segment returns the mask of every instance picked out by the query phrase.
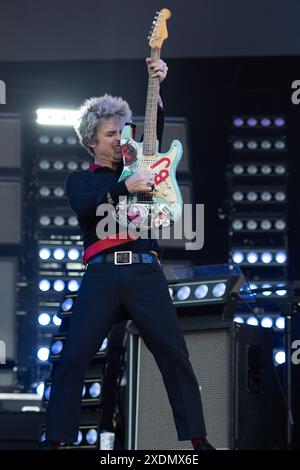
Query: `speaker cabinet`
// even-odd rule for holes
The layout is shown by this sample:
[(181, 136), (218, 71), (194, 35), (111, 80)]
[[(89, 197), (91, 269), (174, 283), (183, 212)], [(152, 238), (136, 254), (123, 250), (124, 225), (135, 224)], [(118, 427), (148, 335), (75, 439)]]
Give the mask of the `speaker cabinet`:
[(0, 113), (0, 169), (21, 169), (21, 123), (20, 116), (12, 114), (6, 114)]
[[(253, 449), (270, 448), (272, 444), (272, 393), (273, 387), (272, 332), (269, 330), (231, 322), (223, 322), (219, 319), (186, 316), (179, 319), (189, 353), (191, 363), (200, 386), (209, 441), (218, 449)], [(172, 414), (161, 375), (152, 355), (147, 348), (137, 330), (130, 327), (128, 337), (127, 376), (128, 381), (127, 394), (127, 430), (126, 445), (128, 449), (153, 449), (160, 450), (167, 449), (192, 450), (190, 441), (178, 441)]]
[(0, 227), (0, 244), (13, 245), (21, 244), (22, 240), (22, 189), (20, 180), (16, 181), (4, 181), (0, 178), (0, 218), (1, 222)]
[[(36, 450), (37, 444), (40, 437), (40, 430), (46, 419), (45, 412), (43, 411), (25, 411), (17, 410), (17, 403), (16, 403), (13, 410), (6, 410), (3, 412), (0, 411), (0, 451)], [(27, 399), (27, 408), (39, 408), (36, 405), (36, 400), (31, 400)]]
[[(1, 301), (0, 308), (1, 319), (0, 330), (0, 337), (1, 345), (4, 345), (1, 351), (1, 364), (6, 364), (11, 367), (15, 366), (18, 362), (17, 357), (17, 339), (16, 316), (16, 309), (17, 297), (16, 287), (18, 267), (18, 262), (17, 258), (10, 258), (0, 258), (0, 297)], [(0, 373), (0, 385), (11, 386), (11, 377), (9, 373), (5, 374), (1, 368)]]

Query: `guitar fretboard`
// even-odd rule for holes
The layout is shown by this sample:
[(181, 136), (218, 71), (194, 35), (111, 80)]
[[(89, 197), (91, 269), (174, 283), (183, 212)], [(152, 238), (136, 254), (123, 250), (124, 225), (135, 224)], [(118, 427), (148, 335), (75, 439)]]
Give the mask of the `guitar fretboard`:
[[(160, 86), (158, 78), (153, 78), (149, 74), (148, 83), (146, 106), (144, 128), (143, 154), (147, 156), (155, 154), (156, 150), (156, 145), (157, 135), (156, 131), (157, 123), (157, 103), (159, 88)], [(151, 57), (153, 61), (159, 60), (160, 56), (160, 49), (152, 49), (151, 53)]]

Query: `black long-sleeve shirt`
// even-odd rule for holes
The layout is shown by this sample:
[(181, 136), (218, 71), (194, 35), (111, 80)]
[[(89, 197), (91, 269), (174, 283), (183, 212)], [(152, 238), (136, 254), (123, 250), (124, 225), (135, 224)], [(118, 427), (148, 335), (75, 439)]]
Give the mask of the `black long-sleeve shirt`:
[[(115, 203), (119, 202), (119, 196), (128, 196), (129, 194), (124, 181), (118, 182), (123, 169), (123, 162), (121, 162), (117, 170), (115, 171), (107, 167), (103, 167), (91, 164), (88, 170), (75, 171), (70, 173), (67, 177), (65, 187), (68, 201), (70, 206), (77, 216), (83, 239), (85, 253), (84, 258), (85, 263), (91, 255), (101, 252), (106, 253), (114, 251), (117, 249), (124, 250), (129, 250), (137, 252), (143, 252), (153, 250), (159, 252), (160, 249), (156, 239), (151, 238), (143, 239), (139, 238), (135, 240), (122, 241), (116, 240), (111, 241), (106, 239), (100, 242), (97, 233), (97, 226), (103, 217), (96, 215), (97, 207), (102, 204), (108, 204), (108, 192)], [(164, 110), (158, 105), (157, 122), (157, 135), (160, 145), (161, 142), (164, 124)]]

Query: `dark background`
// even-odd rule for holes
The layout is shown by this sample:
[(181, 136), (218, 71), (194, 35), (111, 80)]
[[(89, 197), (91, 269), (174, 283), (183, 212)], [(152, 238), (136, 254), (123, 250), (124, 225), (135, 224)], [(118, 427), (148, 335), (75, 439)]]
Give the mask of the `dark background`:
[(1, 1), (0, 14), (1, 21), (0, 36), (0, 61), (59, 60), (128, 59), (142, 58), (145, 53), (146, 40), (155, 11), (164, 8), (170, 8), (172, 15), (168, 25), (169, 39), (164, 46), (165, 54), (170, 58), (198, 57), (265, 56), (298, 55), (300, 51), (299, 13), (300, 7), (299, 0), (254, 0), (250, 2), (237, 0), (149, 0), (145, 1), (135, 0), (30, 0), (23, 2), (17, 0)]

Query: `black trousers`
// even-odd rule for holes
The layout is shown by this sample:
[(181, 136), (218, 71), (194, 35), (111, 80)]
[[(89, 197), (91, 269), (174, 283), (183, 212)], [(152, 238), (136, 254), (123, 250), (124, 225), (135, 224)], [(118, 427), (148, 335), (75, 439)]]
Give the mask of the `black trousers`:
[[(124, 424), (125, 420), (125, 413), (121, 406), (120, 393), (120, 382), (123, 373), (122, 366), (124, 360), (126, 345), (124, 344), (126, 336), (128, 321), (123, 320), (114, 325), (114, 326), (110, 332), (106, 353), (107, 353), (106, 365), (101, 390), (101, 417), (100, 421), (101, 425), (101, 429), (113, 432), (115, 431), (114, 424), (114, 415), (117, 404), (119, 405), (119, 412), (121, 420), (120, 424)], [(125, 435), (123, 428), (121, 431), (123, 438)]]
[(198, 384), (190, 363), (185, 341), (179, 327), (175, 309), (170, 298), (167, 281), (158, 263), (124, 265), (120, 266), (108, 263), (89, 265), (83, 277), (69, 327), (61, 359), (54, 373), (47, 415), (47, 439), (64, 442), (76, 442), (80, 418), (82, 388), (87, 368), (105, 337), (119, 317), (120, 307), (124, 307), (137, 327), (145, 343), (153, 355), (162, 375), (172, 410), (179, 440), (187, 440), (206, 435), (201, 398)]

